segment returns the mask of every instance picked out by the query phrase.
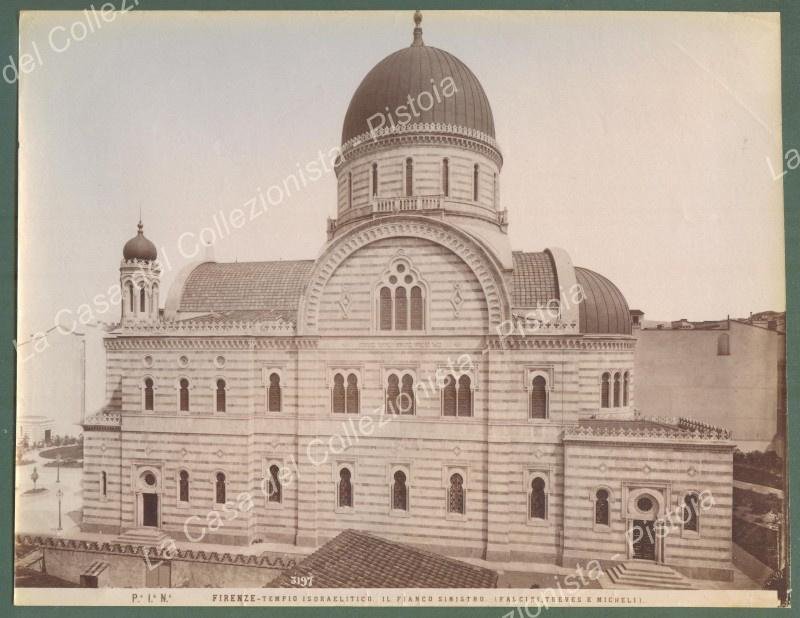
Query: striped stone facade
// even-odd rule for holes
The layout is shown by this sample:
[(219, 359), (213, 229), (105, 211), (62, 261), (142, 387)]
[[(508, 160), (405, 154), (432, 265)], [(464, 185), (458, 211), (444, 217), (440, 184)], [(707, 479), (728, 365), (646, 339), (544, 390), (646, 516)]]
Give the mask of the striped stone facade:
[[(635, 551), (695, 573), (724, 578), (730, 573), (731, 443), (725, 431), (680, 420), (646, 421), (637, 413), (633, 338), (626, 300), (613, 283), (594, 272), (574, 267), (566, 251), (511, 252), (498, 184), (502, 161), (487, 100), (475, 76), (457, 59), (424, 45), (417, 27), (413, 46), (368, 75), (351, 103), (341, 152), (336, 164), (338, 219), (328, 221), (328, 242), (314, 261), (192, 264), (178, 276), (161, 315), (143, 321), (128, 315), (106, 341), (108, 406), (85, 422), (84, 529), (115, 533), (142, 526), (159, 528), (179, 540), (240, 545), (268, 540), (316, 547), (350, 527), (453, 555), (565, 563), (586, 558), (623, 562)], [(386, 93), (425, 88), (449, 76), (424, 73), (454, 68), (458, 95), (413, 123), (371, 136), (361, 121), (383, 112)], [(714, 496), (714, 505), (700, 514), (699, 531), (672, 531), (658, 547), (628, 542), (631, 521), (662, 521), (690, 493)], [(151, 289), (158, 290), (157, 269), (151, 268), (155, 247), (139, 231), (141, 237), (121, 267), (125, 279), (141, 259)], [(597, 493), (606, 492), (605, 524), (597, 525)], [(409, 414), (392, 414), (392, 406), (413, 398)], [(645, 499), (652, 500), (646, 515), (628, 510)]]
[[(176, 325), (172, 331), (136, 325), (113, 334), (106, 342), (109, 408), (118, 407), (119, 416), (86, 424), (84, 497), (84, 528), (115, 533), (143, 525), (142, 492), (158, 494), (158, 526), (177, 539), (242, 544), (266, 540), (316, 546), (351, 527), (454, 555), (562, 562), (587, 558), (627, 560), (627, 516), (619, 509), (627, 486), (653, 484), (665, 492), (666, 506), (675, 507), (686, 490), (711, 491), (717, 502), (712, 512), (704, 513), (701, 536), (668, 535), (663, 561), (718, 576), (730, 568), (731, 446), (701, 439), (684, 444), (643, 439), (631, 444), (564, 438), (584, 418), (602, 413), (600, 376), (605, 372), (628, 372), (632, 380), (626, 414), (635, 404), (634, 338), (624, 335), (515, 333), (503, 338), (491, 327), (486, 285), (464, 259), (441, 243), (423, 237), (385, 237), (357, 247), (330, 273), (318, 295), (313, 334), (288, 336), (247, 335), (246, 326), (214, 326), (219, 331), (190, 333)], [(425, 286), (425, 329), (421, 333), (376, 331), (376, 290), (394, 259), (409, 264)], [(449, 373), (470, 375), (472, 416), (444, 417), (442, 378)], [(415, 380), (415, 414), (385, 414), (388, 374), (406, 372)], [(357, 376), (359, 414), (334, 414), (332, 404), (334, 376), (339, 372)], [(593, 528), (592, 491), (602, 484), (611, 494), (611, 522), (607, 531)], [(547, 377), (547, 419), (531, 419), (531, 379), (538, 374)], [(455, 472), (464, 478), (465, 513), (448, 513), (448, 481)], [(544, 479), (547, 507), (544, 519), (530, 517), (531, 481), (538, 476)], [(393, 474), (400, 469), (406, 477), (408, 510), (392, 509)], [(352, 507), (338, 507), (337, 485), (343, 465), (351, 471)], [(280, 375), (281, 410), (268, 411), (269, 375)], [(269, 501), (271, 465), (281, 469), (281, 501)], [(189, 381), (189, 410), (179, 410), (179, 381)], [(226, 505), (216, 503), (216, 475), (225, 474)], [(145, 410), (144, 383), (149, 377), (154, 382), (153, 411)], [(225, 380), (225, 412), (215, 411), (218, 379)], [(189, 474), (189, 500), (180, 500), (180, 472)], [(150, 470), (157, 479), (151, 488), (142, 485), (142, 475)]]

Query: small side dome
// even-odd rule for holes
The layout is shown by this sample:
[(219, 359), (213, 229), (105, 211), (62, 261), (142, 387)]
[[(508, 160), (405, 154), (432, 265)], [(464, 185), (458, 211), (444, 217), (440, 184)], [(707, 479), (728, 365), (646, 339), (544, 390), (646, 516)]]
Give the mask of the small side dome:
[(157, 258), (157, 249), (153, 242), (146, 238), (143, 233), (143, 224), (139, 220), (138, 227), (138, 232), (136, 236), (125, 243), (123, 250), (123, 258), (126, 260), (132, 260), (155, 261)]
[(595, 272), (585, 268), (575, 267), (576, 280), (583, 290), (583, 301), (578, 303), (579, 313), (579, 328), (581, 333), (592, 334), (615, 334), (628, 335), (632, 334), (630, 311), (626, 300), (621, 292), (610, 280)]

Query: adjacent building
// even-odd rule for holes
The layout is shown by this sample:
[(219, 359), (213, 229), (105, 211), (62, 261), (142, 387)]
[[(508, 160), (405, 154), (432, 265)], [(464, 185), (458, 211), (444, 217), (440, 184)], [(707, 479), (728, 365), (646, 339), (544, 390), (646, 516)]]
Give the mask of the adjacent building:
[(764, 312), (747, 319), (727, 319), (716, 321), (695, 322), (683, 319), (664, 324), (650, 326), (643, 322), (641, 312), (635, 312), (634, 321), (638, 318), (643, 327), (632, 329), (637, 341), (635, 354), (637, 407), (649, 414), (669, 416), (685, 415), (729, 429), (741, 450), (774, 450), (782, 455), (785, 449), (786, 395), (785, 334), (780, 313)]

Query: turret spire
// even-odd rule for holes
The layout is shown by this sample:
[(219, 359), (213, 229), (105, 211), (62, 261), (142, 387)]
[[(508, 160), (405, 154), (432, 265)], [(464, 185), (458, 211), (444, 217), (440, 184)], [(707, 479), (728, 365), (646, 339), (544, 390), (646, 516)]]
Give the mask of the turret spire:
[(418, 8), (414, 14), (413, 20), (414, 18), (415, 27), (413, 31), (413, 39), (412, 46), (423, 46), (424, 44), (422, 37), (422, 30), (421, 26), (422, 16), (421, 12)]

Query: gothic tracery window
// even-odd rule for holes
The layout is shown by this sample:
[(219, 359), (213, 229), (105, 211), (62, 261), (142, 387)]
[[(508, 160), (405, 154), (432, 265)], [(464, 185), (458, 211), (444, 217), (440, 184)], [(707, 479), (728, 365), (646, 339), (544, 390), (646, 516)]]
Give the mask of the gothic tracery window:
[(392, 265), (389, 272), (385, 273), (383, 280), (378, 289), (377, 308), (377, 328), (381, 331), (420, 331), (425, 329), (425, 292), (417, 274), (404, 262), (400, 261)]

